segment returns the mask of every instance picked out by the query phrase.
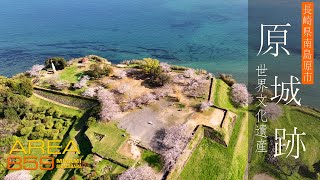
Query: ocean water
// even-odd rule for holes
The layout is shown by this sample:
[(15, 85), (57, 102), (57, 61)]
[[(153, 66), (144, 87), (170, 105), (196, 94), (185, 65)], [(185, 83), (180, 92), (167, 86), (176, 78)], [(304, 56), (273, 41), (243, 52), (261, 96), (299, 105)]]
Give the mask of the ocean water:
[[(248, 82), (248, 55), (248, 38), (254, 41), (254, 45), (249, 47), (254, 56), (259, 49), (260, 23), (280, 24), (288, 22), (292, 24), (288, 45), (291, 52), (290, 57), (282, 57), (281, 63), (273, 63), (272, 69), (280, 76), (285, 77), (290, 74), (299, 76), (300, 70), (300, 38), (295, 35), (300, 34), (299, 19), (300, 11), (299, 2), (293, 3), (288, 3), (284, 0), (277, 4), (266, 3), (266, 1), (246, 0), (156, 0), (63, 0), (50, 1), (44, 0), (31, 0), (27, 1), (15, 0), (0, 0), (0, 75), (9, 76), (25, 71), (37, 63), (42, 64), (47, 57), (62, 56), (68, 59), (93, 54), (105, 57), (114, 63), (129, 59), (140, 59), (146, 57), (152, 57), (169, 63), (205, 69), (215, 74), (222, 73), (232, 73), (239, 82)], [(316, 36), (315, 47), (316, 53), (315, 72), (316, 85), (302, 88), (300, 92), (304, 105), (320, 106), (314, 95), (320, 91), (319, 80), (320, 73), (319, 68), (319, 36)], [(248, 22), (254, 28), (254, 32), (248, 34)], [(319, 35), (319, 21), (316, 21), (315, 30)], [(252, 15), (248, 18), (248, 4)], [(265, 63), (271, 60), (266, 55)], [(320, 12), (316, 10), (316, 18)], [(319, 7), (318, 1), (314, 7)]]
[(54, 1), (36, 0), (23, 1), (13, 0), (0, 0), (0, 75), (11, 76), (17, 73), (25, 71), (36, 63), (43, 63), (46, 58), (54, 56), (62, 56), (68, 59), (91, 54), (95, 54), (105, 57), (115, 63), (128, 59), (135, 59), (147, 57), (152, 57), (170, 63), (205, 69), (213, 73), (225, 72), (234, 74), (241, 81), (247, 81), (247, 0), (232, 0), (227, 2), (220, 0), (136, 0), (58, 0)]

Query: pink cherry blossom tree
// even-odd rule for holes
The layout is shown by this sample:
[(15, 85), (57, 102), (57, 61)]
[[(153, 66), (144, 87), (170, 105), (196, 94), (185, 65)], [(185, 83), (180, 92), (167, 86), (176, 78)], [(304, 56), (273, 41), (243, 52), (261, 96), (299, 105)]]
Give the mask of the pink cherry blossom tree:
[(97, 96), (97, 92), (100, 90), (105, 89), (103, 87), (99, 86), (97, 87), (89, 87), (81, 94), (84, 96), (89, 97), (93, 97)]
[(30, 171), (24, 170), (18, 170), (20, 171), (15, 171), (8, 174), (4, 177), (4, 180), (31, 180), (33, 178), (31, 174), (30, 176)]
[(195, 74), (196, 76), (195, 70), (190, 68), (190, 69), (185, 70), (183, 75), (185, 75), (183, 76), (187, 78), (191, 78), (195, 77)]
[(119, 70), (119, 71), (114, 72), (114, 74), (113, 74), (116, 78), (121, 79), (125, 78), (126, 76), (127, 78), (127, 72), (123, 70)]
[(252, 97), (250, 93), (249, 93), (247, 88), (245, 84), (236, 83), (230, 88), (232, 88), (231, 93), (231, 98), (235, 105), (240, 106), (246, 106), (252, 103), (253, 98)]
[(43, 65), (35, 64), (37, 65), (33, 65), (31, 69), (26, 72), (30, 77), (38, 77), (40, 76), (40, 72), (43, 68), (44, 69), (45, 66)]
[(211, 102), (205, 101), (207, 102), (202, 102), (199, 107), (199, 111), (202, 112), (203, 112), (209, 109), (212, 104)]
[(114, 95), (110, 91), (103, 89), (105, 90), (99, 90), (97, 96), (99, 101), (101, 105), (101, 109), (100, 114), (101, 121), (109, 121), (116, 117), (119, 114), (120, 110), (120, 106), (116, 103)]
[(206, 83), (209, 83), (209, 81), (200, 77), (195, 77), (197, 78), (192, 78), (188, 80), (183, 90), (183, 93), (188, 96), (193, 97), (198, 97), (204, 95), (207, 90), (208, 92), (208, 89), (206, 87)]
[(130, 91), (132, 87), (130, 85), (126, 84), (122, 84), (118, 86), (115, 90), (116, 93), (122, 94), (126, 94)]
[(177, 160), (186, 146), (190, 139), (191, 135), (192, 134), (188, 133), (187, 125), (183, 124), (179, 125), (176, 125), (164, 130), (163, 133), (163, 137), (155, 137), (153, 138), (161, 144), (156, 144), (157, 147), (153, 147), (162, 154), (164, 161), (164, 169), (166, 170), (170, 170)]
[(267, 103), (265, 108), (264, 106), (264, 112), (267, 114), (265, 114), (268, 119), (274, 120), (280, 117), (283, 113), (281, 106), (275, 103)]
[(167, 73), (171, 71), (171, 65), (167, 63), (162, 62), (161, 61), (160, 66), (163, 72)]
[(118, 177), (118, 180), (160, 180), (156, 175), (154, 171), (151, 167), (147, 166), (140, 166), (135, 168), (133, 167), (132, 167), (127, 170)]
[(78, 89), (80, 89), (87, 86), (87, 83), (90, 79), (90, 77), (86, 75), (82, 77), (79, 82), (78, 82), (74, 84), (73, 88)]

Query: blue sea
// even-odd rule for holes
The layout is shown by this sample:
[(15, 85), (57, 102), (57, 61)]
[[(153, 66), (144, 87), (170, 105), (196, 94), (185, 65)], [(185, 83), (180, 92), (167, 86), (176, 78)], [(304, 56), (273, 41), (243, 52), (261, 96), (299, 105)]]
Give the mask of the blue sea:
[[(114, 63), (129, 59), (140, 59), (146, 57), (150, 57), (174, 64), (205, 69), (215, 74), (224, 73), (231, 73), (239, 82), (248, 82), (248, 0), (242, 0), (147, 0), (57, 0), (53, 1), (41, 0), (0, 0), (0, 75), (9, 76), (25, 71), (35, 64), (42, 64), (47, 57), (62, 56), (68, 59), (93, 54), (101, 55)], [(299, 14), (297, 6), (293, 8), (285, 1), (281, 1), (285, 9), (275, 10), (280, 4), (267, 7), (250, 0), (257, 15), (251, 19), (256, 20), (258, 28), (260, 23), (283, 23), (278, 21), (280, 17), (296, 26), (296, 33), (300, 33), (297, 22)], [(319, 64), (317, 60), (316, 65), (316, 85), (302, 91), (302, 95), (306, 105), (319, 106), (319, 102), (312, 96), (320, 91), (319, 82)], [(294, 72), (299, 75), (300, 66), (292, 64), (292, 60), (300, 62), (299, 49), (295, 50), (290, 57), (275, 66), (282, 67), (284, 76)], [(259, 43), (259, 27), (253, 38)], [(250, 51), (256, 52), (259, 48), (258, 43), (256, 47), (250, 47)], [(289, 43), (295, 48), (298, 43), (300, 47), (299, 38), (296, 43)], [(316, 40), (316, 50), (319, 48)]]
[(226, 72), (234, 74), (240, 80), (245, 81), (247, 77), (247, 0), (232, 0), (227, 2), (220, 0), (129, 0), (58, 0), (54, 1), (38, 0), (23, 1), (19, 0), (0, 0), (0, 75), (11, 76), (17, 73), (25, 71), (36, 63), (42, 64), (46, 58), (54, 56), (62, 56), (68, 59), (93, 54), (105, 57), (114, 63), (120, 62), (127, 59), (138, 59), (146, 57), (152, 57), (170, 63), (205, 69), (214, 73)]

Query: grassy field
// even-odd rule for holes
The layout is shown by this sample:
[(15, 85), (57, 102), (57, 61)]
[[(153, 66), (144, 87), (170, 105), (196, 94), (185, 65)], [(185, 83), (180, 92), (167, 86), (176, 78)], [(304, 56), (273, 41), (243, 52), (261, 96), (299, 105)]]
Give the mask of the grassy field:
[(143, 150), (141, 157), (142, 161), (142, 164), (146, 163), (147, 164), (154, 169), (159, 172), (160, 172), (163, 167), (163, 163), (161, 159), (161, 155), (155, 153), (149, 150)]
[[(79, 147), (80, 153), (79, 155), (72, 152), (67, 152), (64, 156), (60, 156), (59, 158), (70, 159), (82, 159), (86, 157), (87, 155), (91, 153), (91, 150), (90, 143), (84, 136), (85, 127), (85, 123), (88, 118), (88, 116), (89, 112), (85, 112), (82, 117), (78, 119), (77, 120), (74, 124), (68, 135), (64, 140), (65, 142), (71, 140)], [(46, 177), (49, 179), (58, 180), (67, 179), (74, 175), (74, 170), (72, 169), (57, 169), (52, 173), (48, 173)]]
[(32, 104), (36, 105), (38, 107), (43, 107), (48, 108), (52, 107), (56, 110), (63, 114), (68, 114), (73, 116), (77, 116), (79, 117), (83, 112), (81, 110), (77, 110), (68, 108), (61, 106), (58, 105), (48, 101), (46, 101), (37, 97), (33, 95), (29, 99), (28, 97), (28, 101)]
[(214, 86), (214, 95), (213, 100), (215, 105), (219, 107), (224, 108), (237, 114), (237, 119), (230, 140), (228, 147), (225, 147), (208, 138), (204, 137), (197, 148), (196, 148), (185, 167), (180, 175), (179, 179), (188, 179), (189, 177), (193, 177), (193, 179), (208, 179), (208, 177), (215, 179), (243, 179), (247, 163), (248, 156), (247, 152), (248, 148), (248, 115), (246, 112), (246, 108), (238, 108), (234, 107), (232, 102), (229, 96), (231, 88), (220, 79), (216, 79)]
[(60, 80), (65, 81), (72, 83), (74, 83), (78, 81), (80, 76), (81, 76), (81, 70), (75, 65), (71, 65), (73, 66), (67, 67), (62, 71), (58, 72), (60, 73), (59, 76)]
[(192, 155), (181, 174), (179, 179), (188, 179), (189, 177), (193, 177), (193, 179), (206, 179), (209, 177), (213, 179), (242, 179), (244, 175), (245, 169), (247, 162), (247, 142), (246, 138), (248, 137), (247, 130), (247, 125), (245, 121), (247, 117), (244, 116), (244, 113), (240, 113), (236, 122), (229, 146), (225, 147), (217, 143), (210, 139), (205, 137), (200, 143)]
[[(294, 126), (298, 128), (298, 133), (305, 132), (307, 136), (301, 136), (301, 139), (305, 145), (306, 149), (306, 153), (302, 151), (302, 147), (300, 145), (300, 155), (299, 159), (300, 161), (299, 165), (307, 165), (310, 171), (314, 171), (312, 165), (320, 160), (320, 137), (319, 133), (320, 125), (320, 113), (309, 109), (289, 106), (283, 106), (284, 115), (276, 120), (269, 120), (268, 125), (267, 124), (268, 129), (267, 133), (274, 136), (275, 132), (275, 128), (281, 129), (285, 128), (287, 131), (287, 133), (293, 133)], [(249, 176), (252, 177), (256, 174), (262, 173), (266, 173), (276, 178), (281, 179), (303, 179), (303, 177), (298, 174), (296, 169), (292, 176), (287, 176), (283, 173), (279, 171), (273, 166), (264, 162), (265, 154), (261, 153), (256, 153), (254, 148), (252, 154), (250, 166), (250, 171)], [(292, 164), (293, 157), (285, 158), (286, 154), (280, 157), (280, 161), (287, 164)], [(254, 115), (250, 115), (250, 122), (256, 122)], [(295, 155), (296, 151), (292, 151), (292, 155)], [(257, 145), (254, 143), (254, 147)], [(290, 148), (289, 148), (287, 153), (289, 152)]]
[[(96, 153), (103, 157), (112, 159), (119, 162), (129, 166), (133, 165), (135, 161), (125, 156), (120, 154), (117, 152), (120, 146), (124, 143), (129, 139), (129, 135), (125, 131), (118, 128), (116, 123), (109, 123), (105, 124), (101, 123), (97, 123), (97, 124), (91, 126), (85, 133), (89, 139), (93, 147), (92, 152)], [(102, 137), (101, 141), (97, 137), (97, 135)]]
[(216, 106), (224, 108), (233, 112), (237, 112), (240, 110), (245, 110), (245, 108), (238, 108), (234, 107), (234, 106), (231, 100), (229, 94), (230, 96), (231, 87), (230, 87), (220, 79), (216, 79), (215, 83), (214, 92), (214, 98), (213, 96), (214, 103)]
[(65, 105), (75, 107), (81, 109), (87, 109), (92, 107), (97, 104), (97, 102), (93, 100), (89, 100), (81, 98), (69, 96), (65, 95), (57, 94), (50, 92), (39, 90), (35, 90), (35, 93), (43, 97)]

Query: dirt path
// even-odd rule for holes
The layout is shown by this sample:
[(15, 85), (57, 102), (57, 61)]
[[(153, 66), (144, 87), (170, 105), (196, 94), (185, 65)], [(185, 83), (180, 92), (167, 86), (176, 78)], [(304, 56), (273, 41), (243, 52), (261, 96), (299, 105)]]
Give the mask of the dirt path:
[(34, 92), (33, 95), (34, 95), (39, 98), (44, 100), (58, 105), (61, 106), (72, 109), (77, 110), (81, 110), (81, 109), (76, 107), (63, 104), (50, 99), (44, 97)]

